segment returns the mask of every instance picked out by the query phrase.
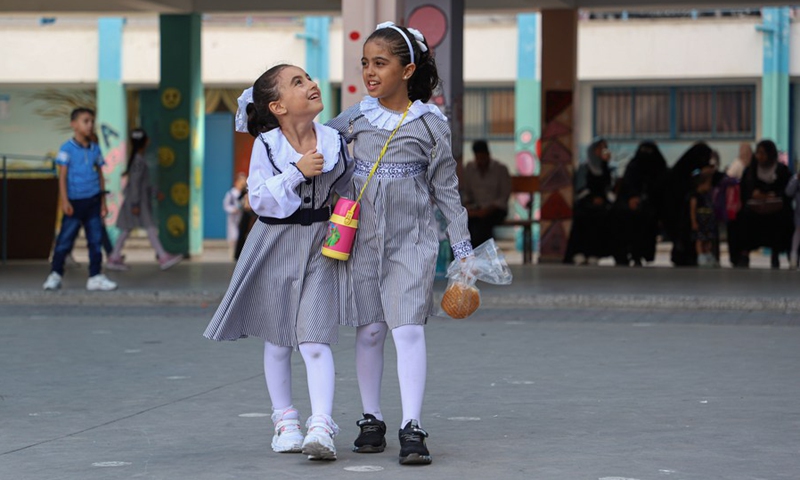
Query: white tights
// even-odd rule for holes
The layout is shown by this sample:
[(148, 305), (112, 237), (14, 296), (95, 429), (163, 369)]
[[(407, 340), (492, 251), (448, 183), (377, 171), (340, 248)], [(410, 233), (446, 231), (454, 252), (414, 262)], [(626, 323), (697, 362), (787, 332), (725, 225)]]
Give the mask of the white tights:
[[(311, 404), (311, 415), (325, 414), (331, 417), (333, 404), (335, 371), (332, 352), (329, 345), (318, 343), (301, 343), (299, 348), (306, 367), (308, 387)], [(264, 358), (264, 372), (269, 395), (274, 410), (284, 410), (292, 407), (291, 374), (291, 363), (292, 347), (279, 346), (265, 341)]]
[[(158, 237), (158, 231), (156, 227), (150, 227), (146, 229), (149, 240), (159, 259), (165, 257), (166, 253)], [(111, 257), (114, 258), (120, 258), (124, 244), (131, 232), (131, 230), (120, 230)]]
[[(391, 330), (397, 353), (397, 370), (401, 394), (401, 401), (403, 418), (401, 428), (413, 418), (421, 423), (421, 411), (425, 388), (427, 366), (424, 327), (420, 325), (404, 325)], [(380, 322), (356, 328), (356, 368), (362, 402), (363, 412), (371, 414), (382, 421), (383, 418), (380, 408), (381, 392), (381, 383), (384, 360), (384, 345), (388, 329), (387, 323)]]

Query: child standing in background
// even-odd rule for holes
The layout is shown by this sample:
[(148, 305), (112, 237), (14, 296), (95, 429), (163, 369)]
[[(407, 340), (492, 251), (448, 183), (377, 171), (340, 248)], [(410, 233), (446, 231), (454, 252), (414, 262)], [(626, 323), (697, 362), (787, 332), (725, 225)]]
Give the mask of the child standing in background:
[(101, 272), (102, 262), (102, 251), (103, 219), (107, 213), (106, 202), (104, 194), (105, 185), (101, 167), (105, 164), (98, 144), (91, 141), (95, 118), (94, 111), (87, 108), (76, 108), (71, 113), (69, 121), (75, 136), (62, 145), (56, 159), (59, 175), (59, 187), (61, 206), (64, 214), (60, 231), (57, 237), (51, 267), (51, 272), (43, 285), (44, 290), (56, 290), (61, 288), (65, 260), (72, 250), (79, 230), (83, 226), (87, 241), (89, 253), (89, 277), (86, 284), (87, 290), (98, 290), (105, 291), (117, 289), (117, 284), (109, 279)]
[(694, 175), (695, 188), (690, 200), (690, 212), (692, 231), (695, 242), (698, 259), (698, 266), (705, 267), (718, 267), (719, 263), (713, 253), (713, 246), (718, 236), (717, 222), (713, 207), (712, 188), (713, 190), (713, 171), (697, 171)]
[(226, 213), (226, 238), (229, 248), (229, 253), (234, 256), (239, 235), (240, 222), (242, 218), (243, 208), (242, 198), (246, 188), (247, 175), (243, 173), (238, 173), (235, 178), (233, 187), (226, 192), (223, 201), (223, 209)]

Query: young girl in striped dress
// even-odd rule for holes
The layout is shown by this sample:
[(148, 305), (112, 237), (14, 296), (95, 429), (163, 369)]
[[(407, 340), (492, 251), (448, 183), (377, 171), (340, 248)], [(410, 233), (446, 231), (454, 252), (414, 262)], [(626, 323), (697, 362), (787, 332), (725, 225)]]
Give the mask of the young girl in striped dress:
[[(334, 365), (330, 344), (337, 340), (339, 318), (338, 261), (320, 255), (326, 233), (333, 191), (346, 195), (352, 170), (338, 131), (312, 121), (323, 109), (319, 88), (301, 68), (288, 65), (279, 65), (267, 70), (240, 98), (236, 122), (238, 131), (247, 131), (255, 137), (248, 180), (249, 200), (252, 208), (259, 216), (247, 239), (234, 271), (230, 285), (204, 335), (212, 340), (234, 340), (253, 335), (265, 340), (264, 367), (267, 386), (273, 408), (274, 435), (271, 446), (275, 452), (303, 452), (313, 460), (336, 460), (336, 451), (333, 440), (338, 428), (331, 417), (334, 391)], [(298, 412), (293, 406), (291, 390), (291, 356), (294, 348), (298, 348), (305, 362), (311, 406), (305, 438), (301, 432)]]
[(381, 413), (380, 400), (384, 343), (390, 329), (396, 348), (403, 417), (399, 434), (401, 464), (429, 464), (432, 460), (424, 439), (429, 435), (419, 426), (426, 378), (426, 346), (423, 326), (432, 310), (432, 289), (439, 246), (433, 204), (439, 207), (448, 223), (447, 231), (456, 257), (464, 259), (472, 255), (466, 210), (461, 205), (447, 119), (436, 106), (426, 104), (438, 82), (437, 66), (420, 32), (386, 22), (370, 35), (363, 48), (362, 75), (369, 95), (328, 123), (343, 134), (348, 143), (352, 142), (356, 165), (353, 180), (356, 193), (360, 190), (385, 145), (386, 151), (363, 196), (355, 245), (348, 264), (355, 311), (346, 321), (357, 327), (356, 352), (357, 374), (364, 415), (358, 423), (360, 434), (354, 444), (354, 451), (364, 453), (384, 451), (386, 427)]

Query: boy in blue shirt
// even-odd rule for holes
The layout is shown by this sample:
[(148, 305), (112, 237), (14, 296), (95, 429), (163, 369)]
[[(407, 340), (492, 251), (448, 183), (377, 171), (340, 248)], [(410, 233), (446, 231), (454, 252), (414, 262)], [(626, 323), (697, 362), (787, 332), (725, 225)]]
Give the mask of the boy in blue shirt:
[(61, 146), (56, 161), (59, 173), (59, 184), (61, 207), (64, 213), (60, 231), (57, 238), (52, 261), (51, 272), (42, 287), (46, 290), (58, 290), (61, 286), (61, 280), (64, 273), (64, 262), (72, 249), (81, 225), (84, 229), (88, 245), (90, 265), (89, 270), (89, 278), (86, 285), (87, 290), (114, 290), (118, 285), (101, 273), (103, 217), (107, 214), (104, 192), (104, 179), (101, 169), (104, 161), (98, 144), (90, 141), (94, 128), (94, 111), (87, 108), (77, 108), (72, 111), (70, 124), (74, 132), (74, 137)]

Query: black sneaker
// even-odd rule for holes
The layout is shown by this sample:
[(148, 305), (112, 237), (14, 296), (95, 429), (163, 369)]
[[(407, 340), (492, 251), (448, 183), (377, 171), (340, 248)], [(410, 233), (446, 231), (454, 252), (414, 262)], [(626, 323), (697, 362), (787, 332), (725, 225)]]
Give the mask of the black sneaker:
[(364, 418), (356, 422), (360, 429), (360, 433), (354, 443), (353, 451), (359, 453), (379, 453), (384, 451), (386, 446), (385, 436), (386, 432), (386, 424), (371, 414), (364, 414)]
[(433, 461), (425, 444), (425, 440), (428, 436), (428, 433), (420, 428), (416, 420), (410, 420), (403, 429), (399, 430), (399, 438), (401, 447), (399, 463), (405, 465), (427, 465)]

